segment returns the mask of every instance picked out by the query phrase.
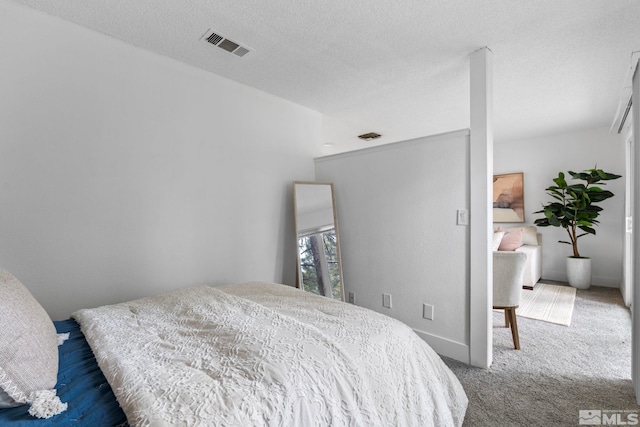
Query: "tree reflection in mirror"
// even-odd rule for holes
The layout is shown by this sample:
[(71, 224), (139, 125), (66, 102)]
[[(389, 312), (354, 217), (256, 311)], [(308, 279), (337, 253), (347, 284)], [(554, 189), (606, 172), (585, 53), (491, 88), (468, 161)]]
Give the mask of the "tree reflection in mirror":
[(302, 282), (304, 290), (321, 295), (327, 295), (328, 286), (333, 299), (342, 299), (342, 293), (338, 260), (337, 255), (337, 241), (334, 228), (323, 232), (299, 237), (298, 242), (298, 247), (300, 259), (300, 268), (302, 276)]

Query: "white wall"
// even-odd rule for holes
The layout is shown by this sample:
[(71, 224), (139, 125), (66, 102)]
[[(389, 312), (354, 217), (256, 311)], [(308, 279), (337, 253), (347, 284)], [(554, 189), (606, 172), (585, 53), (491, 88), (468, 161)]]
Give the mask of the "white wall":
[[(469, 209), (469, 131), (458, 132), (375, 147), (370, 149), (324, 157), (316, 160), (316, 180), (335, 182), (336, 204), (340, 230), (345, 292), (355, 292), (356, 304), (389, 315), (406, 323), (423, 336), (439, 353), (462, 360), (468, 360), (469, 290), (469, 227), (456, 225), (456, 209)], [(434, 320), (423, 319), (423, 303), (434, 305)], [(392, 309), (382, 307), (382, 293), (392, 294)]]
[[(596, 166), (609, 172), (625, 175), (625, 153), (624, 138), (616, 134), (610, 134), (608, 129), (596, 129), (541, 138), (513, 141), (496, 141), (494, 147), (494, 170), (496, 174), (524, 171), (525, 223), (530, 225), (542, 214), (532, 214), (541, 208), (541, 204), (552, 200), (543, 190), (554, 183), (552, 179), (556, 177), (559, 171), (566, 172), (570, 170), (577, 172)], [(601, 204), (604, 210), (599, 217), (600, 225), (596, 228), (597, 236), (584, 236), (579, 239), (579, 248), (582, 256), (592, 257), (592, 284), (598, 286), (619, 287), (623, 277), (624, 207), (625, 184), (623, 178), (607, 182), (605, 188), (613, 192), (615, 196)], [(569, 240), (564, 229), (553, 227), (539, 228), (539, 232), (543, 235), (543, 265), (542, 278), (546, 279), (566, 281), (565, 258), (572, 254), (570, 245), (558, 243), (558, 240)]]
[(319, 154), (321, 118), (318, 113), (61, 20), (6, 1), (0, 0), (0, 239), (0, 264), (19, 277), (55, 319), (65, 318), (75, 309), (115, 302), (188, 285), (219, 284), (250, 280), (263, 280), (295, 283), (295, 250), (292, 215), (291, 181), (314, 179), (313, 157)]

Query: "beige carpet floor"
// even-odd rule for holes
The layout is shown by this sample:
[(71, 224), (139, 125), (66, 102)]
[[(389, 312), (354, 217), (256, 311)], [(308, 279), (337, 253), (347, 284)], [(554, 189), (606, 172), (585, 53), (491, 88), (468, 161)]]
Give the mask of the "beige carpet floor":
[(570, 327), (519, 317), (517, 322), (522, 350), (514, 350), (510, 330), (504, 327), (504, 314), (495, 312), (493, 318), (493, 365), (488, 369), (477, 368), (443, 357), (460, 380), (469, 398), (469, 404), (463, 427), (551, 427), (578, 426), (580, 411), (587, 410), (618, 411), (622, 414), (640, 414), (640, 407), (636, 402), (631, 377), (631, 312), (623, 303), (619, 289), (592, 287), (588, 290), (577, 290)]

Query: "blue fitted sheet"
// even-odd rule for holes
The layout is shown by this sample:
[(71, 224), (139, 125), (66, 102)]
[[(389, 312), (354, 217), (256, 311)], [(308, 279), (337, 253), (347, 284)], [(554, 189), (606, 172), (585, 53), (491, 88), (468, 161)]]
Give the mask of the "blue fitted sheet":
[(32, 417), (28, 413), (29, 405), (23, 405), (18, 407), (0, 410), (0, 426), (67, 426), (71, 425), (84, 426), (128, 426), (127, 420), (101, 370), (78, 324), (73, 319), (53, 322), (58, 333), (70, 332), (70, 338), (59, 347), (59, 363), (58, 382), (56, 386), (57, 393), (62, 402), (68, 403), (68, 410), (49, 419), (40, 419)]

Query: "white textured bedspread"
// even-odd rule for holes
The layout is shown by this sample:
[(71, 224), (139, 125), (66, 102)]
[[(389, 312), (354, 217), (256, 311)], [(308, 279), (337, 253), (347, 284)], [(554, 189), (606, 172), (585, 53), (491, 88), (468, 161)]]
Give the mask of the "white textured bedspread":
[(131, 426), (457, 426), (462, 424), (467, 404), (467, 398), (458, 380), (435, 352), (406, 325), (376, 312), (311, 294), (283, 285), (255, 282), (221, 287), (195, 287), (114, 305), (77, 311), (75, 315)]

